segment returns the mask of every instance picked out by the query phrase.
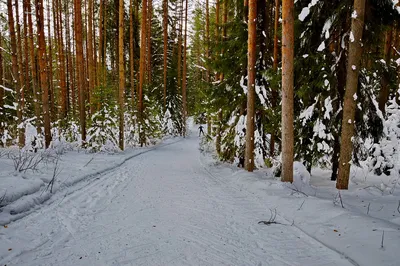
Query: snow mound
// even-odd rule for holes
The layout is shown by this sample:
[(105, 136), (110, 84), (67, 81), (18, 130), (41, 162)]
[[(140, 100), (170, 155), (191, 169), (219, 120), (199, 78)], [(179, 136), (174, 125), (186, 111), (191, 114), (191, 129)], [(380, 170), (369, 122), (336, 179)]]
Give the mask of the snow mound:
[(293, 182), (296, 186), (299, 185), (300, 187), (304, 185), (306, 185), (308, 186), (310, 182), (310, 174), (307, 170), (305, 166), (300, 162), (295, 161), (293, 165), (293, 171), (294, 173), (293, 180), (294, 178)]

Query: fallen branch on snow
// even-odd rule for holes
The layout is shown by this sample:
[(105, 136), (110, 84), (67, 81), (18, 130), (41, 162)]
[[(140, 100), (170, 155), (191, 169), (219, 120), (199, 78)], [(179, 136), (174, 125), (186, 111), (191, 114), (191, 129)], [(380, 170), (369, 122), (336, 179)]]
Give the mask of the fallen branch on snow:
[(270, 215), (271, 215), (268, 221), (259, 221), (258, 224), (264, 224), (270, 226), (268, 225), (275, 224), (282, 224), (276, 221), (277, 212), (276, 209), (272, 210), (270, 208)]

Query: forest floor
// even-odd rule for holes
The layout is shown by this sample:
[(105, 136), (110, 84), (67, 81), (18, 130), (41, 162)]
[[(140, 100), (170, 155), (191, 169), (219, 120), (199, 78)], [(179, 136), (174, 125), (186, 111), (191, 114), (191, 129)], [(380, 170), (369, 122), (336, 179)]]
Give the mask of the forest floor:
[[(389, 265), (400, 265), (400, 256), (397, 252), (400, 245), (400, 212), (397, 208), (399, 197), (394, 193), (388, 195), (378, 194), (360, 184), (352, 186), (350, 191), (341, 193), (342, 205), (332, 182), (319, 180), (327, 174), (321, 170), (313, 174), (311, 186), (295, 187), (282, 183), (267, 175), (265, 171), (257, 171), (251, 174), (234, 166), (217, 162), (209, 153), (201, 152), (199, 148), (199, 138), (194, 134), (185, 139), (172, 139), (152, 148), (132, 150), (119, 155), (92, 155), (83, 153), (67, 152), (60, 161), (60, 172), (53, 193), (44, 190), (52, 175), (54, 165), (35, 174), (41, 178), (31, 178), (29, 174), (11, 174), (13, 169), (4, 157), (0, 165), (0, 191), (14, 191), (13, 196), (6, 196), (9, 203), (0, 209), (0, 265), (271, 265), (275, 266), (284, 265), (360, 265), (364, 266)], [(29, 183), (32, 188), (31, 193), (19, 192), (9, 182), (15, 182), (16, 186)]]

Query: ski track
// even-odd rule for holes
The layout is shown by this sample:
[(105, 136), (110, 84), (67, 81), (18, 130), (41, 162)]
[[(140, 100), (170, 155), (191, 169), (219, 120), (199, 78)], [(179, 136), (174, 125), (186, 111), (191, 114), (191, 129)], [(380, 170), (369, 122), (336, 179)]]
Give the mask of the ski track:
[(198, 147), (198, 139), (190, 137), (183, 141), (157, 148), (157, 152), (148, 152), (136, 157), (117, 168), (100, 175), (78, 190), (63, 197), (60, 196), (50, 204), (9, 225), (8, 231), (0, 231), (0, 249), (13, 249), (0, 258), (0, 265), (253, 265), (294, 266), (299, 265), (320, 266), (353, 265), (349, 260), (290, 224), (278, 214), (277, 221), (283, 223), (269, 226), (257, 224), (261, 220), (268, 220), (270, 215), (268, 203), (262, 202), (249, 192), (243, 189), (229, 185), (215, 175), (202, 163)]

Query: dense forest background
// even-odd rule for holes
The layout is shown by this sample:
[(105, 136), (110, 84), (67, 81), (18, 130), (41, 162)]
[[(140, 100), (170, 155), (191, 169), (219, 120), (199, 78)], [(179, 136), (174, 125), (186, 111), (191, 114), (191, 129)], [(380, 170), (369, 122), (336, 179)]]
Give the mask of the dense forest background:
[[(400, 111), (399, 107), (400, 59), (400, 8), (397, 0), (284, 0), (216, 0), (154, 0), (72, 0), (9, 0), (0, 2), (0, 108), (0, 146), (16, 145), (26, 150), (56, 147), (83, 148), (89, 151), (118, 151), (130, 146), (147, 145), (166, 135), (186, 135), (187, 116), (194, 116), (197, 122), (209, 125), (206, 140), (213, 144), (220, 160), (233, 163), (245, 159), (246, 169), (273, 167), (283, 180), (292, 181), (285, 174), (285, 164), (289, 159), (289, 169), (294, 160), (302, 162), (310, 172), (314, 166), (332, 168), (332, 181), (336, 179), (344, 165), (349, 167), (339, 188), (347, 188), (350, 164), (367, 168), (379, 175), (399, 172)], [(293, 99), (288, 106), (286, 99)]]

